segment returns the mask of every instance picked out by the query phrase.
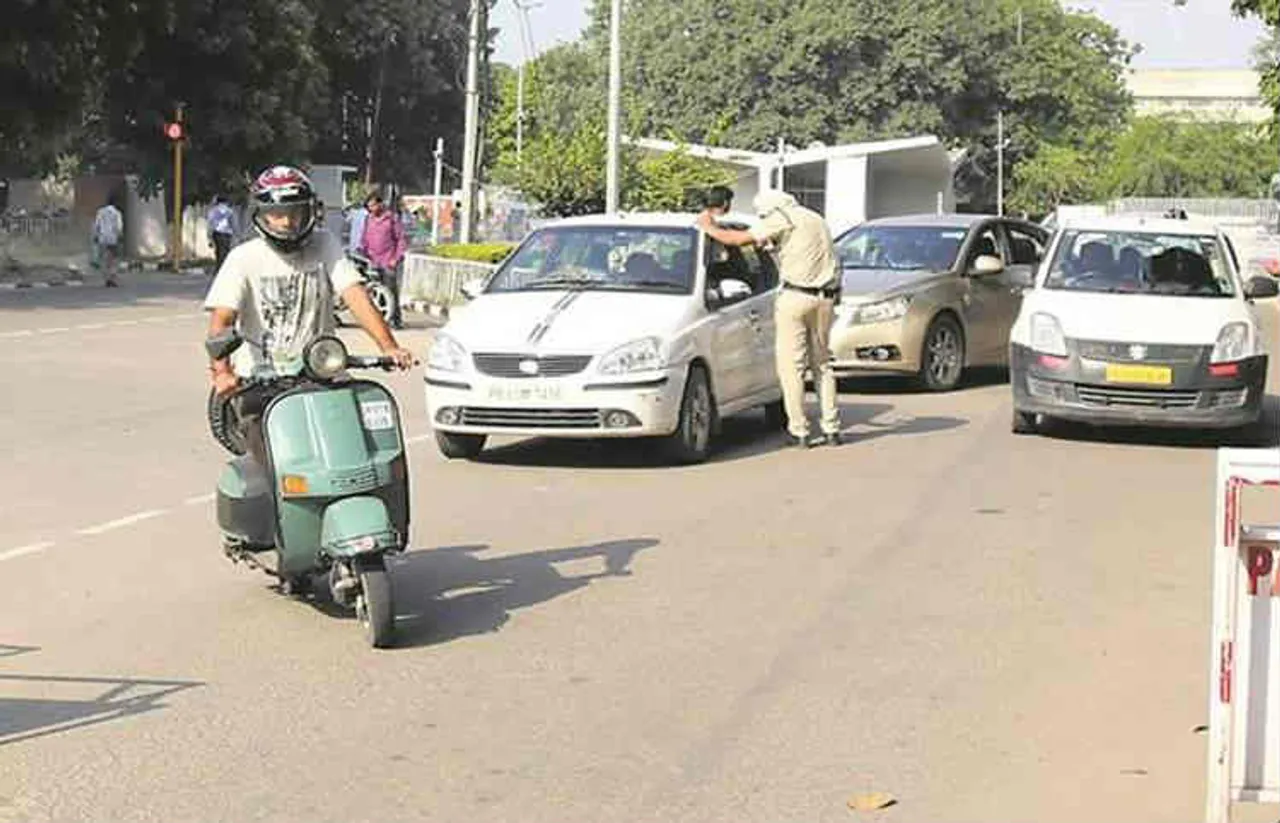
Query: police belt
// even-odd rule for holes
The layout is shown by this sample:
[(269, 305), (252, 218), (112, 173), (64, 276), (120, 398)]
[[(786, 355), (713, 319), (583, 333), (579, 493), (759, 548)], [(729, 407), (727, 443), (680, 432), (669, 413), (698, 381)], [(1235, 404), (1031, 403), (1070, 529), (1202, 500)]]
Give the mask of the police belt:
[(820, 298), (835, 299), (839, 298), (841, 291), (840, 284), (832, 284), (816, 287), (812, 287), (802, 286), (783, 281), (782, 288), (803, 293)]

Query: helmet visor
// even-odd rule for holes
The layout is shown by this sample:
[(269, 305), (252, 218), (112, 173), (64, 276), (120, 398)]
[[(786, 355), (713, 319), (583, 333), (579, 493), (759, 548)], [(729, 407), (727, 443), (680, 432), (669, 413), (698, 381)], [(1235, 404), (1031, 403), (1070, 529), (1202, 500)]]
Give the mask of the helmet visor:
[(314, 216), (311, 202), (293, 203), (265, 204), (258, 207), (255, 216), (255, 221), (260, 229), (272, 237), (282, 240), (294, 240), (303, 234)]

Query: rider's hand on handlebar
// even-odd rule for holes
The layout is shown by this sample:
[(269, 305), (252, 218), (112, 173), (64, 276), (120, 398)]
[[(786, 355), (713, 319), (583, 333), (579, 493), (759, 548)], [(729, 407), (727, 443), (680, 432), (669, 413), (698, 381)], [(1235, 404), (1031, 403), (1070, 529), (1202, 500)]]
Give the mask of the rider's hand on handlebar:
[(234, 392), (239, 388), (240, 382), (239, 377), (233, 372), (225, 371), (213, 372), (212, 381), (215, 393), (219, 396), (226, 396)]
[(414, 358), (411, 351), (397, 346), (387, 348), (382, 351), (383, 356), (391, 358), (399, 369), (404, 370), (410, 369), (414, 364)]

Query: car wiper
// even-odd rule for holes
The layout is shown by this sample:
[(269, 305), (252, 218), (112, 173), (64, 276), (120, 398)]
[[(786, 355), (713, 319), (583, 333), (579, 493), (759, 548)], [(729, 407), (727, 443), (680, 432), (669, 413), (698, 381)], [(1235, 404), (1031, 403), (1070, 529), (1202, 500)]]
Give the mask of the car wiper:
[(619, 288), (657, 288), (685, 290), (688, 286), (665, 280), (640, 280), (636, 281), (627, 281), (608, 284), (611, 286), (615, 286)]
[(561, 277), (559, 278), (551, 278), (528, 283), (524, 286), (529, 289), (546, 288), (555, 288), (568, 286), (575, 287), (583, 287), (589, 285), (604, 283), (606, 281), (590, 278), (581, 278)]

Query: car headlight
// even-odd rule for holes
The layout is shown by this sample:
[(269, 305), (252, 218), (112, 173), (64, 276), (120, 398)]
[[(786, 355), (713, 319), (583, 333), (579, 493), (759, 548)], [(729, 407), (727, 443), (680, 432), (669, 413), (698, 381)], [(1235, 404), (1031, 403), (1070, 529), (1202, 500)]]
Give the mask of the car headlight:
[(1248, 324), (1241, 322), (1231, 322), (1222, 328), (1215, 343), (1211, 357), (1211, 363), (1221, 363), (1241, 360), (1249, 355), (1250, 331)]
[(665, 360), (662, 355), (660, 341), (657, 337), (646, 337), (620, 346), (607, 353), (601, 360), (597, 369), (600, 374), (617, 375), (656, 370), (665, 367)]
[(1068, 356), (1066, 341), (1061, 327), (1056, 317), (1047, 313), (1037, 312), (1031, 316), (1030, 321), (1031, 348), (1040, 353), (1061, 357)]
[(855, 307), (850, 316), (850, 322), (860, 324), (866, 324), (890, 321), (903, 317), (908, 311), (910, 300), (910, 296), (902, 296), (867, 304)]
[(440, 371), (459, 372), (465, 369), (467, 361), (467, 354), (463, 346), (450, 336), (442, 334), (437, 334), (429, 350), (427, 366), (431, 369)]

